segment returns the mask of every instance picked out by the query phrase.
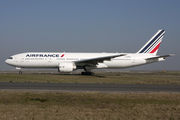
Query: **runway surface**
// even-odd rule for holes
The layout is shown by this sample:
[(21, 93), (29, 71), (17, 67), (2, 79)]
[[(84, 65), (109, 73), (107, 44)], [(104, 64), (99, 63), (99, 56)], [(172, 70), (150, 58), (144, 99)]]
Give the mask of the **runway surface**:
[(73, 83), (75, 84), (69, 83), (22, 83), (4, 82), (0, 82), (0, 91), (44, 91), (63, 92), (97, 92), (114, 93), (116, 92), (121, 93), (140, 92), (180, 92), (180, 85), (141, 85), (123, 84), (79, 84)]

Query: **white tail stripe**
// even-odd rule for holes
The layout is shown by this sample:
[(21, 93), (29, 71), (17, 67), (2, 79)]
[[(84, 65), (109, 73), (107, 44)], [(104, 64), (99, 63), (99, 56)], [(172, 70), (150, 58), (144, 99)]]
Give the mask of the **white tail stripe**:
[(162, 34), (161, 38), (157, 39), (158, 40), (154, 42), (144, 53), (149, 53), (151, 51), (162, 41), (163, 36)]
[[(156, 54), (159, 47), (159, 43), (161, 43), (163, 37), (165, 32), (165, 30), (159, 30), (145, 45), (136, 53), (150, 53), (151, 52), (152, 54), (152, 50), (153, 52), (155, 47), (157, 50), (153, 53)], [(158, 48), (157, 47), (158, 45)]]

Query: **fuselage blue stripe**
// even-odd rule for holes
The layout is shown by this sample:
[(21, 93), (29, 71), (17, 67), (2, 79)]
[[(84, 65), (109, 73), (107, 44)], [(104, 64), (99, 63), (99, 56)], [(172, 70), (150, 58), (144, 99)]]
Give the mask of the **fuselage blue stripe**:
[(143, 53), (154, 41), (166, 30), (162, 30), (150, 43), (142, 50), (138, 53)]

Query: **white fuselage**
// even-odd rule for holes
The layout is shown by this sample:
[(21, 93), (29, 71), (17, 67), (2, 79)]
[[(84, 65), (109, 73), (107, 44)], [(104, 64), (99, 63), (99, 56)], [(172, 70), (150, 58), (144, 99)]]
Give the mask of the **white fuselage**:
[[(31, 52), (27, 53), (23, 53), (14, 55), (10, 58), (6, 60), (6, 63), (12, 66), (18, 67), (21, 68), (58, 68), (60, 63), (69, 62), (74, 62), (76, 61), (88, 59), (101, 57), (121, 54), (119, 53), (57, 53), (59, 52), (55, 53), (48, 52), (50, 53), (40, 52), (35, 52), (29, 53)], [(124, 56), (113, 58), (110, 60), (106, 60), (101, 63), (98, 63), (95, 67), (94, 65), (93, 69), (106, 69), (108, 68), (113, 69), (120, 68), (118, 69), (136, 66), (154, 62), (161, 61), (165, 59), (158, 58), (153, 60), (146, 60), (146, 58), (148, 58), (156, 56), (157, 55), (147, 54), (127, 53), (122, 53), (127, 55)], [(84, 69), (80, 66), (85, 66), (80, 63), (78, 64), (76, 64), (78, 70), (79, 69)]]

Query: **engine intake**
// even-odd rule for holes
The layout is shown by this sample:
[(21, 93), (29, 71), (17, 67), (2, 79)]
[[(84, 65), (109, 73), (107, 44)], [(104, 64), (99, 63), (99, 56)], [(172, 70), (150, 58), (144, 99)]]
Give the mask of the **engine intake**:
[(71, 72), (75, 70), (76, 70), (77, 67), (76, 66), (74, 63), (75, 62), (63, 62), (59, 64), (59, 66), (58, 71), (61, 72)]

